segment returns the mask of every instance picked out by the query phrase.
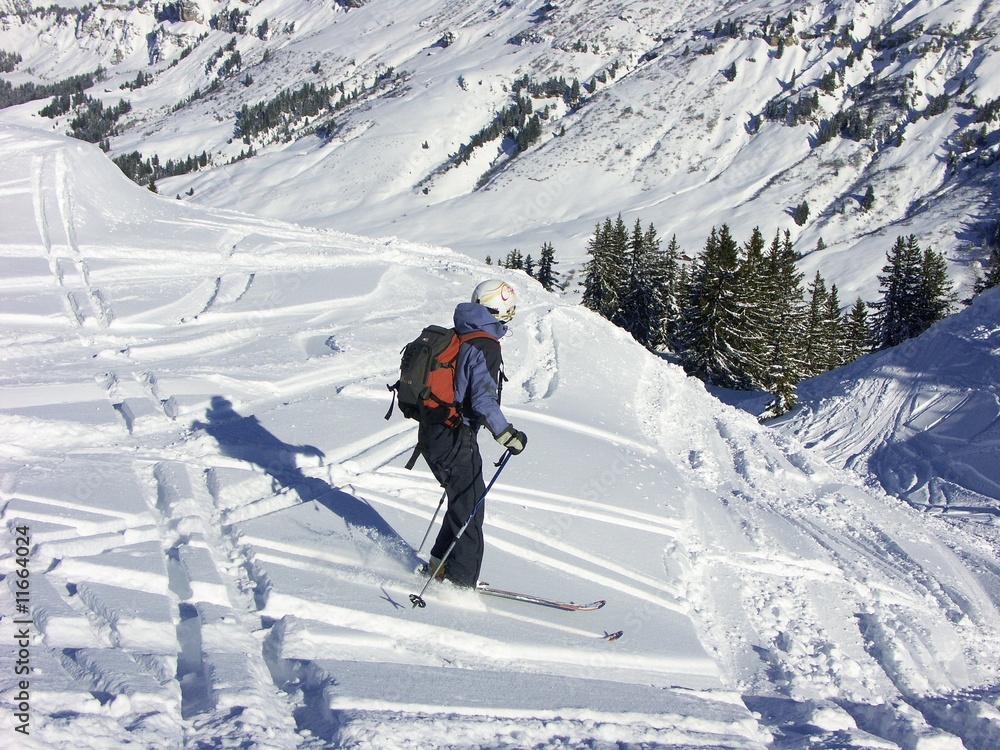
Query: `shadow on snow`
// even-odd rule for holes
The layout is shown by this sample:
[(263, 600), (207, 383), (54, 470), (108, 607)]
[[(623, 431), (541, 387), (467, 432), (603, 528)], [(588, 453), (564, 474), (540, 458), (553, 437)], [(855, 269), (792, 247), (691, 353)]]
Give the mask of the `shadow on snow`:
[(405, 565), (412, 566), (418, 563), (416, 552), (369, 503), (331, 485), (322, 479), (306, 475), (296, 463), (296, 455), (324, 458), (323, 452), (312, 445), (293, 445), (282, 441), (263, 426), (256, 416), (243, 416), (236, 411), (229, 400), (221, 396), (214, 396), (205, 415), (206, 422), (196, 421), (191, 424), (191, 430), (203, 430), (217, 441), (222, 455), (251, 463), (261, 468), (281, 488), (295, 492), (302, 502), (314, 501), (342, 518), (349, 527), (363, 533)]

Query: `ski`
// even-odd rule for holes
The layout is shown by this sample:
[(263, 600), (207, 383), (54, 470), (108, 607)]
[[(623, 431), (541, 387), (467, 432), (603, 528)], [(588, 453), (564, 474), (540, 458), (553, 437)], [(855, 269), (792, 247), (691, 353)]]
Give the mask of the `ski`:
[[(534, 595), (494, 588), (487, 583), (481, 582), (475, 587), (475, 591), (486, 596), (490, 596), (558, 609), (564, 611), (573, 611), (580, 612), (595, 611), (605, 606), (606, 600), (597, 600), (593, 602), (582, 604), (551, 599)], [(602, 635), (593, 636), (610, 642), (616, 641), (623, 636), (623, 629), (612, 632), (605, 631)], [(414, 608), (426, 608), (426, 603), (419, 594), (411, 594), (409, 598)], [(426, 575), (430, 572), (421, 570), (425, 566), (421, 566), (416, 572)]]
[(537, 596), (494, 588), (485, 583), (479, 583), (476, 588), (478, 592), (485, 595), (525, 602), (567, 611), (594, 611), (602, 608), (606, 603), (605, 599), (583, 604), (579, 604), (571, 602), (565, 602)]
[[(601, 608), (606, 604), (606, 600), (598, 600), (590, 603), (582, 604), (561, 601), (533, 595), (493, 588), (486, 583), (481, 583), (476, 585), (476, 590), (483, 595), (496, 597), (549, 607), (566, 611), (575, 611), (579, 612), (594, 611)], [(603, 635), (597, 637), (603, 640), (611, 642), (616, 641), (623, 636), (623, 630), (612, 632), (605, 631)]]

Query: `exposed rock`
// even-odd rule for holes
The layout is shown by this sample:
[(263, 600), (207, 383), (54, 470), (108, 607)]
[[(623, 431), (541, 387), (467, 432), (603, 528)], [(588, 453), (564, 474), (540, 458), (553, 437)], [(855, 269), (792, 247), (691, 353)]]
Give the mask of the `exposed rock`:
[(190, 22), (205, 23), (204, 16), (198, 4), (195, 0), (174, 0), (174, 2), (168, 2), (158, 8), (157, 19), (162, 20), (176, 22)]

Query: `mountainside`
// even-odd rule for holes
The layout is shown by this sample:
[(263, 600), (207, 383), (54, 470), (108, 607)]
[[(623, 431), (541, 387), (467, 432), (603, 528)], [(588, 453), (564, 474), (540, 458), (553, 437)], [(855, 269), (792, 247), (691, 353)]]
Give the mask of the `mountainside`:
[[(477, 747), (954, 748), (985, 750), (1000, 743), (1000, 578), (996, 547), (970, 529), (916, 511), (709, 396), (702, 386), (597, 316), (509, 273), (518, 290), (518, 314), (505, 346), (505, 412), (531, 437), (527, 451), (511, 460), (487, 501), (488, 552), (482, 575), (496, 586), (583, 602), (608, 599), (598, 612), (567, 613), (431, 585), (425, 609), (411, 609), (407, 597), (425, 582), (412, 572), (441, 491), (425, 468), (402, 469), (416, 436), (414, 422), (382, 419), (401, 346), (429, 322), (443, 322), (490, 269), (458, 252), (396, 240), (374, 240), (186, 204), (131, 185), (93, 145), (0, 124), (0, 208), (7, 224), (1, 238), (0, 504), (5, 531), (0, 607), (32, 622), (0, 619), (0, 640), (22, 646), (0, 650), (1, 731), (22, 747)], [(32, 667), (20, 699), (18, 659)], [(501, 451), (484, 435), (484, 454), (492, 460)]]
[[(131, 154), (197, 169), (156, 181), (162, 192), (188, 201), (311, 225), (448, 245), (476, 257), (498, 257), (516, 247), (529, 254), (551, 240), (567, 269), (583, 257), (594, 224), (617, 212), (655, 224), (663, 238), (675, 233), (688, 254), (697, 254), (712, 226), (727, 223), (741, 240), (759, 225), (766, 236), (788, 228), (797, 242), (807, 278), (817, 270), (840, 287), (842, 300), (877, 298), (877, 274), (896, 235), (911, 234), (948, 256), (952, 276), (967, 287), (987, 241), (995, 241), (1000, 80), (997, 3), (838, 0), (820, 5), (791, 2), (603, 2), (348, 0), (319, 4), (302, 0), (102, 4), (77, 11), (30, 10), (22, 0), (4, 0), (0, 50), (20, 57), (3, 78), (13, 85), (50, 83), (104, 67), (104, 78), (86, 91), (109, 109), (128, 102), (107, 140), (113, 158)], [(38, 114), (48, 97), (0, 111), (3, 120), (66, 133), (83, 105), (49, 119)], [(800, 227), (791, 214), (807, 202), (810, 218)], [(870, 186), (874, 204), (861, 205)]]

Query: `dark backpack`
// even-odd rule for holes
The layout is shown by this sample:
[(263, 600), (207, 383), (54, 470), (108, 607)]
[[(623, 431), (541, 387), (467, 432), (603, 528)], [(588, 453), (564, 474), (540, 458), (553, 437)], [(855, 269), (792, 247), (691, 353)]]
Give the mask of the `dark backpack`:
[(460, 405), (455, 402), (455, 366), (461, 344), (472, 339), (483, 338), (494, 339), (487, 332), (475, 331), (460, 335), (453, 329), (432, 325), (425, 328), (418, 337), (406, 345), (401, 351), (400, 376), (396, 383), (386, 387), (393, 392), (393, 400), (384, 418), (389, 419), (396, 403), (405, 417), (427, 424), (440, 424), (455, 428), (461, 423)]

